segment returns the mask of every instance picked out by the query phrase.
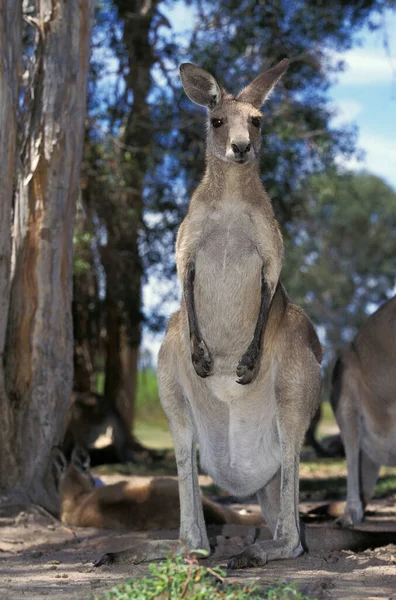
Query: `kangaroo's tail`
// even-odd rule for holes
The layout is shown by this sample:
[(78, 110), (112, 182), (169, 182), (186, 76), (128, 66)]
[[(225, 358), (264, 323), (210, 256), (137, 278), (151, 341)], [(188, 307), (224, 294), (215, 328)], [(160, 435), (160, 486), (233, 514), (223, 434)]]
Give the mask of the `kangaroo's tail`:
[(255, 525), (263, 524), (263, 519), (261, 514), (242, 512), (238, 512), (225, 506), (222, 506), (204, 497), (203, 498), (203, 510), (206, 524), (213, 524), (217, 525), (228, 524)]

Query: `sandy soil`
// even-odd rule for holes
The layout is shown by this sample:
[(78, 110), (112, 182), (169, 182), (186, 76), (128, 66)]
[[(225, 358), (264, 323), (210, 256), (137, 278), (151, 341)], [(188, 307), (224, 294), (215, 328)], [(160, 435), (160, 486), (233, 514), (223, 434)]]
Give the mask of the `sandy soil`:
[[(137, 577), (147, 571), (147, 564), (93, 568), (93, 562), (105, 552), (119, 550), (141, 543), (149, 539), (176, 537), (177, 533), (140, 532), (128, 533), (66, 528), (43, 511), (33, 506), (0, 507), (0, 600), (37, 600), (43, 598), (76, 600), (87, 600), (129, 577)], [(328, 598), (349, 600), (382, 598), (396, 600), (396, 503), (392, 500), (375, 501), (369, 507), (370, 515), (364, 527), (375, 530), (395, 531), (395, 543), (384, 547), (357, 553), (346, 551), (305, 555), (297, 559), (271, 563), (263, 568), (229, 572), (229, 582), (255, 582), (266, 587), (282, 581), (296, 581), (300, 590), (314, 598)], [(301, 512), (306, 513), (315, 506), (305, 503), (301, 505)], [(225, 561), (220, 558), (211, 561), (225, 566)], [(228, 536), (232, 538), (235, 532), (230, 525)]]

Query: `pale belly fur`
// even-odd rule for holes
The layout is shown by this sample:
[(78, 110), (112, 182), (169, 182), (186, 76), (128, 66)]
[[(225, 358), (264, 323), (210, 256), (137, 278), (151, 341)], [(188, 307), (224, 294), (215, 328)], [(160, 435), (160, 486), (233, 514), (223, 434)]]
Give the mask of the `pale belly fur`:
[(249, 215), (238, 206), (225, 203), (223, 210), (216, 210), (206, 222), (196, 256), (196, 269), (194, 286), (196, 314), (202, 336), (208, 347), (214, 362), (213, 372), (219, 374), (231, 374), (231, 370), (235, 371), (236, 365), (252, 339), (261, 301), (261, 276), (262, 264), (253, 235), (253, 229)]
[(244, 497), (255, 493), (269, 482), (280, 468), (280, 449), (275, 416), (275, 402), (271, 385), (266, 393), (261, 386), (252, 384), (251, 390), (244, 389), (233, 380), (222, 376), (211, 376), (204, 381), (207, 392), (207, 398), (193, 396), (197, 399), (191, 405), (200, 451), (200, 460), (202, 468), (210, 475), (217, 485), (238, 496)]

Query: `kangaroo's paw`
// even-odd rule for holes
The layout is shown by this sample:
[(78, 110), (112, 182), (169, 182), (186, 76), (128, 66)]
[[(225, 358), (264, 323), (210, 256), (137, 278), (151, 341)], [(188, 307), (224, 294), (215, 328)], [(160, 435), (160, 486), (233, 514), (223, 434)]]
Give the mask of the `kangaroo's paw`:
[(192, 362), (195, 370), (198, 375), (203, 378), (208, 377), (211, 373), (213, 364), (211, 356), (207, 347), (203, 340), (198, 340), (195, 336), (191, 340)]
[(243, 385), (250, 383), (253, 379), (256, 373), (256, 369), (258, 358), (258, 349), (248, 349), (246, 353), (242, 357), (239, 362), (236, 371), (236, 373), (239, 379), (236, 382)]

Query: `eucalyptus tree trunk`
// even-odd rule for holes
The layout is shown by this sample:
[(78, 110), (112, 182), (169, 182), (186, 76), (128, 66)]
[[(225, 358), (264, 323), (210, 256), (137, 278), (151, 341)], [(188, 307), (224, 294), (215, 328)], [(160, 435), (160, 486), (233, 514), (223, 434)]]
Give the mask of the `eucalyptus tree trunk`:
[(32, 79), (28, 88), (28, 99), (21, 152), (22, 165), (19, 173), (15, 199), (11, 277), (11, 294), (6, 351), (6, 385), (8, 393), (8, 408), (12, 415), (11, 452), (5, 453), (1, 449), (3, 474), (17, 466), (14, 476), (8, 479), (4, 474), (0, 481), (0, 488), (19, 491), (20, 495), (51, 510), (56, 511), (56, 497), (52, 479), (51, 449), (61, 442), (72, 389), (73, 369), (73, 337), (71, 311), (72, 293), (72, 237), (75, 206), (79, 191), (79, 178), (86, 104), (87, 80), (94, 0), (35, 0), (36, 15), (29, 20), (35, 31), (35, 61)]
[(13, 188), (15, 177), (17, 126), (18, 86), (18, 72), (20, 67), (21, 45), (21, 3), (14, 0), (0, 0), (0, 451), (2, 459), (0, 461), (0, 483), (8, 480), (11, 486), (16, 480), (16, 463), (12, 447), (13, 415), (10, 403), (6, 392), (4, 372), (4, 361), (5, 339), (8, 319), (10, 282), (11, 248), (11, 219)]

